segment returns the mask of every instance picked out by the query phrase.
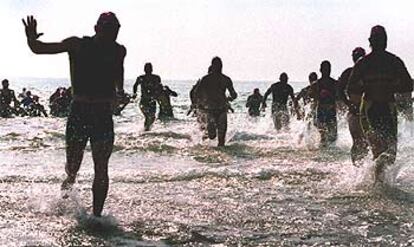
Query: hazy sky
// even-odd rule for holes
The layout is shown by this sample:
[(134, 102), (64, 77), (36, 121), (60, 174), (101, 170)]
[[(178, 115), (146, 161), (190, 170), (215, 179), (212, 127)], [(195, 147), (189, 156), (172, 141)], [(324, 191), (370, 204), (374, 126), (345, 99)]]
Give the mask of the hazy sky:
[(118, 40), (128, 48), (125, 63), (126, 78), (133, 78), (142, 73), (144, 63), (148, 61), (153, 63), (155, 73), (166, 79), (195, 79), (205, 74), (212, 57), (218, 55), (224, 60), (224, 72), (236, 80), (276, 80), (281, 72), (287, 72), (292, 81), (305, 81), (310, 71), (317, 71), (321, 61), (327, 59), (331, 61), (333, 68), (333, 77), (338, 77), (341, 71), (352, 64), (350, 55), (353, 48), (359, 45), (369, 50), (367, 38), (372, 25), (380, 24), (386, 27), (389, 39), (388, 49), (402, 58), (414, 76), (414, 0), (408, 0), (207, 0), (58, 0), (0, 0), (0, 18), (3, 33), (0, 50), (0, 77), (69, 77), (69, 70), (67, 54), (55, 55), (33, 55), (26, 44), (21, 18), (28, 14), (33, 14), (38, 20), (38, 30), (45, 33), (40, 40), (47, 41), (59, 41), (69, 36), (93, 35), (93, 28), (100, 13), (104, 11), (114, 11), (122, 24)]

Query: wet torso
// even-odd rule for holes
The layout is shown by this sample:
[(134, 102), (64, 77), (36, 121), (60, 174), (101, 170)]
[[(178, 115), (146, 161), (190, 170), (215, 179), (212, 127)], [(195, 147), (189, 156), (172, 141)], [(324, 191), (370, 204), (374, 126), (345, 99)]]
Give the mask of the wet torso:
[(159, 76), (158, 75), (150, 74), (144, 74), (146, 75), (142, 75), (137, 78), (137, 82), (141, 85), (141, 102), (146, 103), (154, 101), (161, 93), (162, 89), (161, 80)]
[(223, 74), (219, 73), (213, 73), (207, 75), (202, 78), (197, 88), (197, 93), (198, 97), (196, 100), (198, 104), (199, 104), (201, 108), (216, 110), (226, 110), (227, 108), (226, 89), (232, 87), (232, 83), (231, 79), (227, 76)]
[(324, 108), (335, 109), (336, 107), (337, 86), (337, 82), (333, 78), (329, 77), (325, 78), (321, 78), (319, 79), (311, 86), (313, 91), (313, 96), (316, 100), (317, 105), (318, 109)]
[(383, 52), (373, 52), (366, 56), (365, 58), (358, 62), (354, 69), (354, 73), (360, 74), (361, 83), (360, 87), (354, 88), (348, 93), (357, 93), (359, 92), (364, 93), (364, 99), (376, 102), (395, 102), (394, 94), (397, 92), (397, 86), (401, 83), (401, 79), (407, 77), (408, 73), (401, 60), (391, 53), (385, 51)]
[(272, 100), (273, 104), (284, 105), (286, 105), (288, 100), (289, 95), (293, 95), (293, 88), (288, 84), (278, 82), (274, 84), (267, 90), (270, 90), (272, 94)]
[(259, 115), (260, 111), (260, 106), (263, 100), (263, 96), (259, 94), (253, 94), (248, 97), (246, 105), (248, 107), (250, 115), (254, 114), (255, 115)]

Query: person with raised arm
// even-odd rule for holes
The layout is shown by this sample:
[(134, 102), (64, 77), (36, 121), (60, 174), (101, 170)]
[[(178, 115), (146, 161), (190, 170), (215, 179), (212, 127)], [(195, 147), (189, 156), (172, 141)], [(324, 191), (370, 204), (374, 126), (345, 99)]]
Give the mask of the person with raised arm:
[(86, 145), (89, 139), (91, 145), (95, 174), (92, 187), (93, 197), (93, 215), (101, 216), (109, 185), (108, 170), (108, 163), (112, 152), (114, 140), (114, 129), (112, 115), (112, 107), (117, 94), (120, 95), (124, 94), (123, 86), (124, 78), (124, 59), (126, 55), (126, 48), (116, 42), (120, 26), (119, 22), (115, 14), (111, 12), (105, 12), (100, 15), (95, 26), (95, 35), (82, 37), (70, 37), (58, 42), (45, 43), (38, 39), (43, 33), (38, 33), (36, 20), (32, 15), (23, 20), (29, 48), (36, 54), (54, 54), (67, 52), (69, 56), (73, 99), (71, 103), (69, 116), (67, 120), (66, 131), (66, 172), (67, 176), (62, 185), (63, 190), (69, 189), (74, 183), (81, 164)]

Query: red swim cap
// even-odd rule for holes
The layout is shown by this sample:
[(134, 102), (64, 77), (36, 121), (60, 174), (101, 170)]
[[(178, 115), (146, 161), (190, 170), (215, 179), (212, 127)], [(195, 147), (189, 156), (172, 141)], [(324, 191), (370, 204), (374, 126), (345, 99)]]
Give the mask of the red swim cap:
[(119, 26), (119, 22), (116, 16), (113, 12), (103, 12), (99, 17), (97, 23), (99, 25), (112, 25)]

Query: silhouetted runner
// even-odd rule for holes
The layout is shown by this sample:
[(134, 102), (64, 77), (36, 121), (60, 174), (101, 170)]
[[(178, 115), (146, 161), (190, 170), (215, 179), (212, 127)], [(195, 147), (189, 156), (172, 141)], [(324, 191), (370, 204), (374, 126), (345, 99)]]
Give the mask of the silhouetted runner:
[(120, 26), (118, 19), (113, 12), (101, 13), (95, 27), (95, 35), (91, 37), (70, 37), (60, 42), (48, 43), (37, 40), (43, 33), (37, 33), (37, 21), (32, 15), (23, 20), (29, 47), (35, 54), (53, 54), (65, 52), (69, 54), (73, 99), (71, 106), (66, 128), (66, 155), (67, 159), (66, 168), (67, 177), (62, 184), (62, 189), (68, 189), (75, 181), (77, 173), (80, 167), (87, 141), (90, 140), (95, 172), (92, 190), (93, 194), (93, 215), (101, 216), (109, 185), (108, 172), (108, 162), (112, 152), (114, 139), (114, 132), (112, 116), (112, 105), (115, 99), (116, 93), (123, 94), (124, 70), (123, 66), (126, 48), (116, 42)]
[(263, 97), (260, 93), (259, 89), (257, 88), (255, 88), (252, 95), (248, 96), (248, 98), (246, 104), (247, 109), (248, 107), (248, 112), (251, 117), (255, 117), (260, 116), (260, 108), (261, 104), (263, 101)]
[(303, 104), (305, 105), (313, 100), (312, 99), (310, 96), (311, 94), (311, 85), (318, 80), (317, 73), (315, 72), (311, 72), (308, 77), (308, 79), (309, 85), (302, 89), (301, 90), (297, 95), (296, 98), (296, 102), (297, 100), (298, 104), (301, 98), (303, 100)]
[(167, 86), (163, 86), (161, 91), (157, 99), (160, 108), (159, 111), (158, 115), (158, 119), (163, 120), (168, 120), (174, 118), (173, 110), (172, 108), (171, 101), (171, 97), (176, 97), (179, 95), (174, 91), (173, 91)]
[(326, 147), (336, 142), (337, 138), (337, 124), (336, 109), (337, 87), (337, 81), (330, 77), (331, 69), (331, 65), (329, 61), (323, 61), (320, 66), (321, 78), (311, 85), (311, 95), (315, 102), (316, 106), (316, 126), (319, 131), (321, 139), (320, 147)]
[(133, 87), (133, 98), (136, 98), (138, 86), (141, 85), (141, 91), (140, 108), (145, 118), (144, 127), (145, 131), (149, 131), (151, 128), (155, 120), (156, 108), (156, 100), (160, 94), (162, 90), (161, 78), (158, 75), (152, 74), (153, 68), (151, 63), (146, 63), (144, 66), (144, 70), (145, 74), (137, 77), (136, 81)]
[[(361, 101), (362, 94), (347, 92), (348, 83), (353, 67), (349, 67), (341, 75), (338, 81), (338, 95), (347, 106), (349, 110), (347, 117), (349, 128), (350, 133), (353, 140), (353, 144), (351, 150), (351, 158), (353, 163), (355, 164), (362, 159), (368, 154), (368, 142), (363, 132), (360, 122), (360, 112), (359, 108)], [(352, 58), (354, 63), (363, 58), (366, 54), (364, 49), (360, 47), (356, 47), (352, 52)]]
[(262, 107), (265, 108), (266, 104), (267, 97), (272, 93), (272, 117), (275, 129), (279, 130), (283, 127), (287, 128), (290, 120), (289, 113), (287, 106), (288, 97), (290, 96), (294, 104), (295, 109), (299, 119), (300, 117), (299, 108), (295, 97), (293, 89), (288, 83), (288, 77), (286, 73), (282, 73), (279, 78), (280, 81), (271, 85), (271, 86), (265, 93), (263, 98)]
[[(237, 94), (234, 90), (232, 80), (227, 76), (222, 73), (222, 60), (218, 57), (212, 58), (211, 68), (211, 72), (202, 78), (197, 87), (194, 93), (194, 99), (197, 104), (197, 109), (199, 110), (199, 114), (204, 115), (203, 119), (206, 119), (208, 136), (211, 140), (218, 136), (218, 146), (225, 146), (225, 139), (227, 128), (227, 121), (228, 101), (231, 101), (237, 98)], [(226, 97), (226, 91), (229, 91), (231, 97)]]
[(397, 150), (397, 142), (398, 124), (395, 100), (394, 94), (399, 93), (405, 93), (413, 91), (413, 82), (402, 60), (393, 54), (386, 51), (387, 43), (387, 35), (384, 27), (380, 26), (374, 26), (371, 30), (369, 40), (372, 52), (359, 61), (355, 65), (350, 77), (348, 89), (348, 93), (363, 95), (361, 107), (361, 116), (362, 128), (369, 142), (376, 163), (375, 172), (375, 182), (384, 182), (384, 170), (395, 162)]
[[(2, 87), (0, 90), (0, 117), (10, 117), (13, 115), (11, 114), (16, 114), (16, 108), (20, 107), (19, 106), (19, 103), (15, 95), (15, 92), (9, 88), (9, 82), (7, 79), (3, 79), (5, 80), (2, 80)], [(12, 101), (14, 107), (11, 106)]]
[[(311, 94), (312, 94), (311, 85), (317, 81), (318, 77), (316, 72), (311, 72), (308, 77), (309, 85), (304, 88), (297, 94), (296, 99), (299, 105), (300, 99), (304, 100), (303, 101), (303, 106), (304, 104), (303, 111), (303, 115), (306, 122), (307, 120), (307, 128), (308, 132), (310, 130), (312, 126), (316, 126), (316, 102), (312, 99)], [(305, 109), (305, 105), (306, 105), (311, 102), (310, 110), (306, 115)], [(304, 138), (303, 137), (303, 134), (301, 134), (300, 139)]]

